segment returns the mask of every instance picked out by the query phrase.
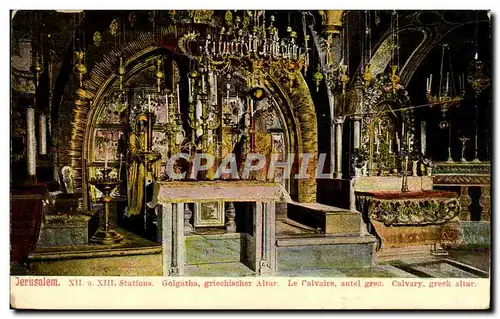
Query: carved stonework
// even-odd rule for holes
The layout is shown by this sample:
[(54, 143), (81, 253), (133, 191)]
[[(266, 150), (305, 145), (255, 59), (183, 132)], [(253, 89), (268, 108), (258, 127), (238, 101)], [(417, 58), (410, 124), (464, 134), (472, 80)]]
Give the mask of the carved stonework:
[(490, 200), (491, 202), (490, 195), (490, 187), (486, 186), (481, 188), (481, 195), (479, 201), (479, 203), (482, 208), (481, 220), (490, 221)]
[(468, 187), (466, 186), (461, 186), (461, 193), (459, 198), (460, 210), (460, 217), (459, 215), (460, 220), (465, 221), (469, 221), (470, 219), (469, 206), (472, 202), (472, 201), (468, 193)]
[(236, 211), (234, 205), (234, 203), (230, 202), (228, 205), (228, 210), (227, 208), (226, 213), (227, 221), (225, 225), (226, 227), (226, 231), (229, 233), (235, 233), (236, 231), (236, 222), (235, 224)]
[(490, 185), (490, 176), (488, 175), (483, 176), (479, 175), (478, 176), (452, 175), (433, 175), (433, 183), (436, 185), (471, 185), (469, 186), (476, 185)]
[(428, 199), (428, 198), (418, 200), (414, 199), (402, 200), (381, 200), (372, 198), (368, 200), (368, 210), (370, 219), (383, 223), (387, 226), (432, 225), (444, 223), (458, 216), (460, 207), (457, 198)]

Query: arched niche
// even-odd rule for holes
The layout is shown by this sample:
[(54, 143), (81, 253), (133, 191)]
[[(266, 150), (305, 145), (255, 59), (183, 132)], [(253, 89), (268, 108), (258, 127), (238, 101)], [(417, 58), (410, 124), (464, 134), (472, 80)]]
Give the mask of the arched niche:
[[(95, 139), (95, 130), (100, 113), (104, 108), (104, 100), (108, 94), (109, 88), (116, 84), (118, 79), (116, 72), (118, 64), (118, 55), (124, 57), (124, 64), (128, 71), (126, 78), (134, 75), (134, 68), (139, 68), (146, 55), (152, 57), (163, 48), (153, 44), (151, 35), (142, 32), (134, 40), (124, 44), (121, 48), (107, 52), (101, 58), (92, 68), (88, 77), (84, 82), (84, 92), (77, 93), (76, 110), (72, 113), (70, 147), (66, 150), (61, 150), (70, 160), (70, 166), (74, 169), (77, 183), (79, 178), (82, 186), (86, 187), (88, 177), (84, 168), (91, 156), (89, 154)], [(308, 86), (299, 71), (293, 72), (294, 79), (290, 82), (290, 73), (278, 68), (268, 68), (265, 77), (265, 90), (270, 102), (277, 107), (277, 113), (281, 121), (281, 128), (284, 134), (286, 153), (312, 153), (315, 157), (311, 159), (307, 171), (310, 178), (299, 180), (294, 180), (295, 185), (287, 186), (289, 191), (296, 194), (295, 198), (302, 202), (314, 202), (316, 198), (316, 183), (315, 179), (317, 152), (317, 127), (316, 116)], [(181, 83), (183, 75), (181, 71)], [(186, 57), (178, 56), (182, 59)]]

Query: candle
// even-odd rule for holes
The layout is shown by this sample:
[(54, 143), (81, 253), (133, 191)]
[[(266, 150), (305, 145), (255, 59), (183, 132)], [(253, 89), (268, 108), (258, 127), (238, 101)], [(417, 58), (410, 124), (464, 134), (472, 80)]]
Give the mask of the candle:
[(123, 154), (120, 154), (120, 164), (118, 174), (118, 180), (121, 180), (121, 172), (122, 168)]
[(177, 85), (177, 110), (180, 115), (180, 88), (178, 83)]
[(432, 84), (432, 79), (433, 75), (431, 74), (430, 73), (429, 86), (429, 94), (431, 92)]
[(380, 140), (377, 139), (376, 142), (376, 152), (378, 155), (379, 152)]
[(202, 93), (205, 93), (205, 77), (203, 73), (202, 76)]
[(426, 151), (426, 121), (421, 121), (421, 153), (425, 155)]
[(447, 72), (446, 87), (446, 93), (448, 93), (449, 87), (449, 72)]
[(399, 137), (397, 132), (396, 131), (396, 135), (397, 149), (399, 153), (400, 151), (400, 142)]
[(148, 112), (151, 112), (151, 103), (150, 96), (148, 93)]
[(214, 101), (215, 105), (218, 105), (218, 90), (217, 85), (218, 87), (217, 75), (215, 75), (214, 78)]
[(168, 96), (169, 95), (165, 94), (166, 106), (166, 120), (168, 124), (169, 122), (169, 103)]
[(109, 168), (108, 167), (108, 155), (107, 148), (107, 144), (104, 144), (105, 160), (105, 169)]
[(192, 87), (191, 80), (192, 79), (188, 78), (188, 87), (189, 101), (191, 101), (192, 95)]
[(388, 146), (389, 144), (388, 148), (389, 150), (389, 154), (392, 154), (392, 140), (389, 140)]
[(402, 138), (404, 138), (405, 134), (405, 124), (403, 120), (402, 125)]
[(253, 118), (254, 110), (253, 110), (254, 108), (254, 103), (253, 99), (250, 99), (250, 113)]
[(35, 122), (35, 116), (34, 109), (30, 107), (26, 108), (27, 131), (27, 164), (28, 176), (36, 176), (36, 157)]
[(40, 114), (39, 119), (39, 146), (40, 144), (39, 152), (41, 155), (45, 155), (47, 151), (46, 144), (46, 130), (47, 132), (46, 123), (46, 115), (44, 114)]

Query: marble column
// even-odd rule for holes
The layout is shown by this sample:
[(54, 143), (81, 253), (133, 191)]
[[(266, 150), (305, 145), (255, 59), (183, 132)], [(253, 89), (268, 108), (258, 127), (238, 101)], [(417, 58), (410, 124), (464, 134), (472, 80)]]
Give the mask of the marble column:
[(482, 207), (481, 218), (482, 221), (490, 221), (490, 186), (485, 186), (481, 187), (481, 195), (479, 201), (480, 206)]
[(162, 221), (161, 222), (160, 226), (162, 230), (162, 243), (163, 275), (168, 276), (172, 275), (173, 249), (173, 242), (172, 238), (173, 232), (173, 208), (171, 203), (167, 203), (162, 205), (161, 218), (158, 219)]
[(256, 202), (255, 206), (254, 219), (255, 260), (254, 269), (257, 275), (268, 274), (273, 274), (276, 270), (275, 222), (275, 201), (271, 201), (267, 202)]
[(163, 205), (161, 220), (162, 234), (163, 268), (163, 276), (182, 276), (184, 272), (185, 256), (184, 224), (184, 204), (177, 204), (167, 203)]
[(470, 213), (469, 206), (472, 202), (470, 197), (468, 193), (468, 186), (461, 186), (461, 191), (459, 199), (460, 208), (459, 219), (462, 221), (470, 221)]
[(336, 161), (335, 178), (337, 179), (341, 179), (342, 177), (342, 132), (344, 120), (344, 117), (337, 117), (334, 119), (336, 138)]
[(335, 137), (334, 108), (334, 96), (329, 88), (327, 90), (330, 109), (331, 120), (330, 131), (330, 170), (329, 172), (332, 178), (334, 177), (336, 157)]

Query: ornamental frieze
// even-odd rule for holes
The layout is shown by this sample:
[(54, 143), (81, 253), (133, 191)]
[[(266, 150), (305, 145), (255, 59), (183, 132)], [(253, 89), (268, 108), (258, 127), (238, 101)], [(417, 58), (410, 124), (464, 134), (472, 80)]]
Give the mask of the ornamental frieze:
[(441, 224), (449, 221), (458, 216), (460, 208), (457, 198), (425, 199), (399, 200), (382, 200), (373, 198), (369, 198), (366, 203), (368, 206), (368, 216), (373, 220), (384, 223), (387, 226), (404, 226), (427, 225), (432, 225)]

